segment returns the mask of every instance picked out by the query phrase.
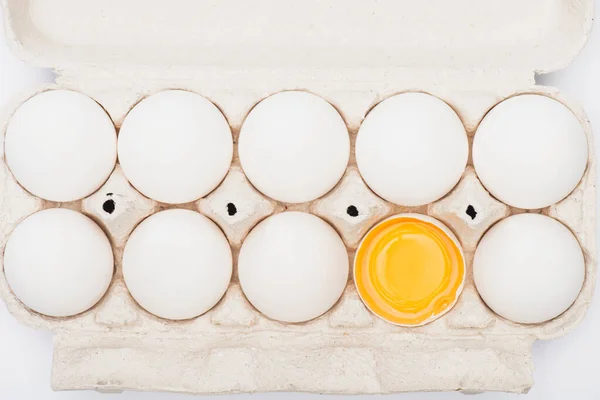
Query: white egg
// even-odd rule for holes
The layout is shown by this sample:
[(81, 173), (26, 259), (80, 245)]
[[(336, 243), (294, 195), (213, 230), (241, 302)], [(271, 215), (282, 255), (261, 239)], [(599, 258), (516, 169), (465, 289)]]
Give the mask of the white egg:
[(338, 183), (344, 173), (348, 163), (350, 150), (350, 142), (347, 128), (342, 118), (333, 106), (318, 96), (305, 92), (289, 91), (273, 95), (260, 102), (248, 115), (242, 126), (239, 141), (239, 156), (242, 167), (249, 180), (259, 191), (276, 200), (289, 203), (300, 203), (313, 200), (327, 193)]
[(253, 229), (244, 242), (240, 251), (238, 269), (241, 287), (248, 300), (261, 312), (271, 319), (293, 323), (311, 320), (328, 311), (339, 299), (347, 283), (349, 268), (348, 254), (341, 238), (331, 226), (321, 219), (311, 214), (300, 212), (285, 212), (268, 218)]
[(46, 209), (30, 216), (19, 224), (8, 239), (4, 255), (4, 272), (10, 288), (20, 301), (34, 311), (53, 317), (64, 317), (76, 315), (91, 308), (103, 297), (112, 279), (114, 266), (112, 247), (108, 239), (100, 227), (89, 218), (80, 213), (67, 209)]
[(575, 300), (583, 286), (585, 271), (584, 256), (576, 238), (564, 225), (549, 217), (538, 214), (518, 214), (501, 221), (490, 229), (481, 240), (476, 251), (473, 264), (473, 271), (476, 287), (485, 303), (495, 312), (505, 318), (518, 323), (541, 323), (554, 318), (569, 308)]
[(103, 185), (114, 168), (117, 156), (117, 138), (115, 128), (109, 116), (100, 105), (90, 98), (82, 94), (66, 90), (50, 90), (32, 97), (19, 107), (10, 120), (6, 130), (5, 145), (6, 161), (15, 178), (23, 187), (34, 195), (50, 201), (63, 202), (78, 200), (91, 194)]
[(153, 314), (166, 319), (179, 320), (194, 318), (210, 310), (221, 298), (227, 290), (232, 274), (232, 254), (228, 241), (216, 224), (204, 216), (194, 211), (181, 209), (172, 209), (155, 214), (142, 221), (131, 235), (125, 247), (123, 257), (123, 274), (128, 290), (141, 307)]
[(428, 94), (412, 92), (391, 97), (378, 104), (367, 116), (359, 129), (356, 145), (356, 158), (359, 171), (368, 186), (381, 197), (393, 203), (406, 206), (417, 206), (433, 202), (447, 194), (459, 181), (467, 164), (469, 149), (465, 129), (460, 119), (451, 107), (441, 100)]
[(212, 103), (198, 94), (180, 90), (171, 90), (155, 94), (143, 100), (134, 107), (125, 118), (119, 133), (118, 151), (120, 164), (127, 178), (137, 190), (146, 196), (163, 203), (180, 204), (194, 201), (206, 195), (218, 186), (228, 172), (233, 157), (233, 141), (229, 125), (219, 109)]
[(490, 193), (503, 202), (514, 207), (526, 209), (537, 209), (546, 207), (563, 199), (575, 188), (581, 179), (586, 168), (588, 153), (587, 139), (582, 125), (575, 115), (561, 103), (545, 96), (532, 94), (513, 97), (495, 106), (483, 119), (476, 132), (473, 145), (473, 159), (475, 170), (482, 183)]

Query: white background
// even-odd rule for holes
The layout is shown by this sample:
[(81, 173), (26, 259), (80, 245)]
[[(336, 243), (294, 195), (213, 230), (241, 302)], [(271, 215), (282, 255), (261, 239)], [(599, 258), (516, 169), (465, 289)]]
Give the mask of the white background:
[[(120, 395), (109, 395), (92, 392), (52, 392), (50, 388), (50, 376), (52, 352), (52, 341), (50, 333), (32, 330), (18, 323), (7, 311), (4, 304), (0, 301), (0, 400), (99, 399), (131, 400), (136, 399), (164, 400), (193, 398), (183, 395), (127, 392)], [(563, 338), (545, 342), (538, 342), (534, 345), (535, 385), (525, 398), (529, 400), (575, 399), (579, 400), (600, 399), (600, 300), (598, 295), (593, 302), (586, 318), (575, 330)], [(586, 48), (567, 70), (540, 77), (538, 83), (557, 87), (584, 106), (594, 127), (595, 134), (600, 135), (600, 26), (594, 31)], [(0, 46), (0, 105), (4, 105), (17, 93), (43, 82), (51, 82), (54, 77), (51, 71), (33, 68), (16, 59), (9, 51), (1, 35)], [(390, 395), (385, 399), (402, 400), (447, 400), (465, 398), (459, 393), (421, 393)], [(261, 398), (295, 400), (316, 398), (316, 395), (298, 394), (276, 394), (223, 396), (218, 399), (227, 400), (234, 397), (238, 400)], [(474, 396), (475, 400), (513, 399), (520, 396), (498, 393), (488, 393)], [(595, 141), (596, 149), (600, 148), (597, 135)], [(373, 396), (352, 397), (362, 400)], [(318, 399), (329, 399), (335, 396), (322, 396)]]

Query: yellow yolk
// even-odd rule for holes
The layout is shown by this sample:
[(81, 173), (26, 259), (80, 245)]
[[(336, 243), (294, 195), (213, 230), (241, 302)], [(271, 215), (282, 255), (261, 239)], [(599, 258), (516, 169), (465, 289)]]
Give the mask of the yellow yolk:
[(356, 254), (354, 269), (356, 287), (362, 300), (371, 311), (385, 320), (398, 325), (415, 326), (429, 322), (450, 309), (455, 303), (462, 289), (465, 272), (465, 265), (462, 253), (456, 242), (441, 228), (434, 223), (410, 216), (397, 216), (382, 222), (369, 231), (361, 243)]

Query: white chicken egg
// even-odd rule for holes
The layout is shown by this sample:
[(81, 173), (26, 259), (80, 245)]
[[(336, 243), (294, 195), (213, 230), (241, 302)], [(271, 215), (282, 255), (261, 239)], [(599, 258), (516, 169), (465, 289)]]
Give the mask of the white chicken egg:
[(110, 242), (100, 227), (89, 218), (78, 212), (67, 209), (45, 209), (28, 217), (17, 226), (9, 238), (4, 255), (4, 272), (10, 288), (20, 301), (34, 311), (53, 317), (64, 317), (76, 315), (87, 310), (96, 304), (105, 293), (112, 279), (114, 265), (113, 254)]
[(172, 209), (154, 214), (140, 223), (132, 233), (125, 247), (123, 257), (123, 274), (127, 288), (138, 304), (149, 312), (163, 318), (173, 320), (182, 320), (196, 317), (210, 310), (221, 298), (227, 290), (232, 274), (232, 254), (228, 241), (216, 224), (206, 217), (194, 211), (181, 209)]
[(18, 183), (34, 195), (47, 200), (59, 202), (75, 201), (91, 194), (103, 185), (114, 168), (117, 156), (117, 137), (113, 122), (101, 106), (89, 97), (73, 91), (65, 90), (50, 90), (32, 97), (19, 107), (11, 118), (7, 127), (5, 141), (6, 162)]
[(585, 271), (584, 256), (576, 238), (563, 224), (549, 217), (538, 214), (518, 214), (501, 221), (492, 227), (481, 240), (474, 256), (473, 271), (476, 287), (485, 303), (495, 312), (505, 318), (518, 323), (541, 323), (554, 318), (568, 309), (575, 300), (583, 286)]
[(180, 90), (170, 90), (155, 94), (143, 100), (134, 107), (126, 117), (119, 132), (118, 153), (121, 166), (125, 175), (135, 188), (146, 196), (163, 203), (180, 204), (194, 201), (206, 195), (218, 186), (228, 172), (233, 157), (233, 141), (229, 125), (219, 109), (212, 102), (197, 94)]
[(285, 212), (268, 218), (254, 228), (243, 243), (239, 256), (238, 269), (241, 287), (248, 300), (261, 312), (271, 319), (293, 323), (311, 320), (328, 311), (339, 299), (347, 283), (349, 268), (348, 254), (341, 238), (331, 226), (321, 219), (311, 214), (300, 212)]
[(561, 103), (548, 97), (540, 95), (529, 94), (512, 97), (498, 104), (485, 117), (480, 124), (474, 137), (473, 150), (473, 159), (475, 170), (482, 183), (490, 193), (503, 202), (514, 207), (526, 209), (537, 209), (546, 207), (563, 199), (574, 189), (581, 179), (586, 168), (588, 153), (587, 139), (582, 125), (575, 115)]
[(242, 167), (249, 180), (259, 191), (276, 200), (289, 203), (300, 203), (313, 200), (327, 193), (339, 182), (348, 164), (350, 151), (350, 142), (347, 128), (341, 116), (333, 106), (323, 99), (310, 93), (296, 91), (280, 92), (267, 98), (254, 107), (245, 120), (241, 129), (239, 141), (239, 156)]
[(378, 104), (367, 116), (359, 129), (356, 145), (356, 160), (359, 171), (368, 186), (381, 197), (395, 204), (407, 206), (416, 206), (430, 203), (446, 195), (459, 182), (467, 163), (469, 150), (465, 129), (459, 117), (449, 105), (436, 97), (423, 93), (410, 92), (391, 97)]

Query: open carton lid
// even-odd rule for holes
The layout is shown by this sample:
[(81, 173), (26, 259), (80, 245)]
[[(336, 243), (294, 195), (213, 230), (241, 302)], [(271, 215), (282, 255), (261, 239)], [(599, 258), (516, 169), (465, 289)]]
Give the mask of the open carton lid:
[(22, 59), (36, 65), (61, 70), (122, 65), (183, 66), (236, 70), (301, 68), (330, 70), (383, 68), (513, 70), (526, 74), (550, 72), (567, 66), (585, 44), (593, 22), (594, 0), (251, 0), (103, 0), (0, 0), (5, 9), (6, 29), (11, 46)]

